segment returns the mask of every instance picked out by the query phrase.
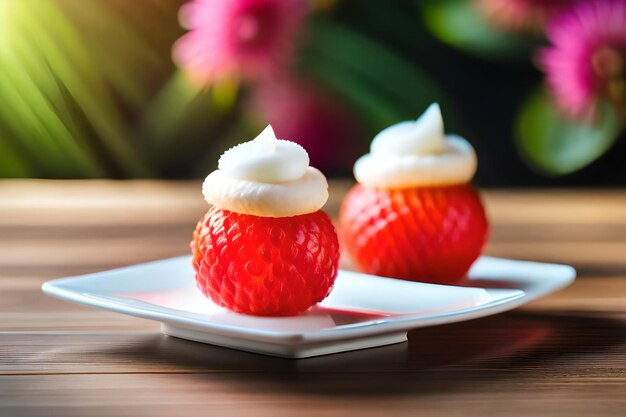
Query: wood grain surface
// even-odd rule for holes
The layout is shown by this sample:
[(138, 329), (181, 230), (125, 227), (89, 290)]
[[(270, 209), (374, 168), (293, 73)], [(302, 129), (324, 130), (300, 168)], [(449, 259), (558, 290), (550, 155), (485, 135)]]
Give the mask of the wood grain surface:
[[(503, 190), (482, 192), (494, 227), (486, 252), (490, 255), (573, 264), (580, 274), (573, 286), (513, 312), (469, 322), (410, 331), (408, 343), (297, 361), (266, 357), (162, 336), (153, 322), (78, 306), (44, 296), (39, 289), (44, 280), (95, 271), (187, 253), (190, 231), (207, 206), (201, 198), (199, 183), (87, 181), (0, 181), (0, 416), (353, 416), (442, 416), (626, 416), (626, 192), (622, 190)], [(333, 215), (350, 183), (334, 182), (327, 210)]]

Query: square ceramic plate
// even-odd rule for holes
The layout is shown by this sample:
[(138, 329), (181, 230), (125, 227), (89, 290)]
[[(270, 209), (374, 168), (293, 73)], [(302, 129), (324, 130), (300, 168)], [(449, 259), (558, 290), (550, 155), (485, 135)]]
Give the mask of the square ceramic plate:
[(472, 266), (466, 286), (444, 286), (396, 280), (340, 270), (334, 289), (328, 298), (301, 316), (281, 318), (265, 318), (236, 314), (219, 307), (203, 296), (196, 288), (190, 257), (184, 256), (76, 277), (55, 280), (45, 283), (42, 288), (46, 294), (69, 301), (161, 322), (162, 332), (168, 335), (253, 352), (291, 358), (301, 358), (385, 345), (406, 341), (408, 329), (468, 320), (506, 311), (567, 286), (575, 277), (575, 270), (568, 266), (483, 257)]

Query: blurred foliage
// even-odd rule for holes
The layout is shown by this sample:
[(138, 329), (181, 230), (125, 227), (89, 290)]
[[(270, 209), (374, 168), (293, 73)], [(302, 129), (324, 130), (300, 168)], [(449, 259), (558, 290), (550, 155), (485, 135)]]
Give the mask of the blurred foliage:
[[(196, 87), (171, 63), (171, 46), (184, 32), (179, 25), (176, 12), (184, 0), (0, 0), (0, 177), (80, 178), (85, 177), (185, 177), (202, 175), (213, 165), (222, 151), (237, 141), (253, 136), (263, 123), (250, 107), (249, 97), (255, 86), (223, 81), (203, 88)], [(572, 173), (597, 159), (611, 146), (621, 129), (618, 118), (605, 106), (596, 123), (567, 122), (557, 114), (544, 92), (537, 92), (523, 103), (522, 97), (508, 96), (496, 84), (489, 86), (490, 71), (511, 74), (530, 73), (530, 80), (539, 80), (539, 74), (531, 66), (532, 51), (542, 40), (534, 35), (497, 31), (480, 14), (471, 0), (345, 0), (317, 2), (306, 23), (295, 71), (318, 84), (347, 106), (364, 126), (362, 141), (367, 142), (380, 130), (398, 121), (416, 118), (432, 101), (438, 101), (444, 110), (447, 126), (462, 133), (468, 117), (481, 113), (469, 103), (496, 101), (504, 97), (511, 107), (521, 103), (515, 127), (507, 126), (524, 158), (537, 169), (553, 175)], [(450, 53), (453, 49), (475, 61), (463, 61)], [(498, 145), (481, 143), (485, 155)], [(457, 62), (469, 63), (467, 67), (456, 66)]]
[[(3, 98), (0, 110), (0, 134), (25, 169), (20, 172), (2, 172), (2, 175), (22, 175), (52, 177), (95, 177), (108, 175), (131, 176), (144, 176), (152, 173), (148, 165), (139, 156), (129, 128), (120, 110), (121, 105), (140, 107), (147, 96), (137, 74), (159, 64), (149, 43), (135, 33), (132, 25), (116, 18), (102, 2), (86, 0), (79, 3), (87, 11), (84, 15), (106, 23), (106, 38), (112, 43), (98, 42), (98, 48), (88, 42), (90, 37), (104, 39), (103, 33), (97, 34), (103, 25), (85, 25), (91, 29), (84, 36), (78, 31), (61, 5), (50, 0), (0, 0), (0, 92)], [(132, 60), (122, 55), (123, 48), (114, 48), (115, 42), (123, 40), (133, 46)], [(3, 160), (10, 158), (3, 153), (2, 170), (12, 167)], [(65, 2), (73, 8), (79, 7), (77, 2)]]

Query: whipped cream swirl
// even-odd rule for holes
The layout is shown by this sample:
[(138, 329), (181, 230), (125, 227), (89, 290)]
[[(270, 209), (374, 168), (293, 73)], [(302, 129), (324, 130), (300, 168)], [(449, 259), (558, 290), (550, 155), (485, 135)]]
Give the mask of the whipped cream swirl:
[(369, 153), (359, 158), (354, 165), (354, 173), (357, 180), (365, 186), (376, 188), (405, 188), (417, 186), (432, 186), (457, 184), (469, 182), (475, 174), (477, 163), (475, 151), (466, 139), (456, 135), (445, 135), (441, 112), (438, 104), (433, 103), (417, 121), (405, 121), (389, 127), (380, 132), (372, 141)]
[(271, 126), (267, 126), (254, 140), (240, 144), (226, 151), (219, 160), (217, 170), (208, 175), (203, 184), (203, 193), (206, 201), (219, 208), (243, 214), (248, 214), (265, 217), (287, 217), (315, 212), (325, 204), (328, 198), (328, 186), (325, 176), (317, 169), (309, 166), (309, 157), (304, 148), (294, 142), (277, 139)]

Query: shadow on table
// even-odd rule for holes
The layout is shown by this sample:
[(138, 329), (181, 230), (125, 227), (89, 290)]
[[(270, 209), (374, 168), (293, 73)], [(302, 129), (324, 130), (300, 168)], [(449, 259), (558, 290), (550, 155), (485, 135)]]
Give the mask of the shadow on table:
[(523, 313), (513, 313), (467, 322), (416, 330), (409, 333), (409, 342), (385, 347), (299, 360), (281, 359), (202, 344), (159, 335), (146, 336), (136, 343), (124, 347), (106, 350), (101, 354), (118, 356), (135, 364), (142, 363), (146, 365), (163, 364), (188, 374), (191, 379), (216, 378), (216, 372), (222, 382), (262, 390), (283, 390), (280, 392), (307, 392), (331, 395), (379, 396), (407, 393), (428, 393), (471, 389), (474, 384), (492, 384), (495, 390), (499, 381), (533, 375), (557, 376), (568, 373), (575, 374), (579, 366), (589, 367), (588, 363), (579, 359), (593, 356), (593, 361), (604, 360), (610, 365), (612, 352), (618, 352), (626, 346), (626, 331), (623, 322), (608, 319)]

